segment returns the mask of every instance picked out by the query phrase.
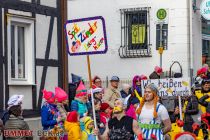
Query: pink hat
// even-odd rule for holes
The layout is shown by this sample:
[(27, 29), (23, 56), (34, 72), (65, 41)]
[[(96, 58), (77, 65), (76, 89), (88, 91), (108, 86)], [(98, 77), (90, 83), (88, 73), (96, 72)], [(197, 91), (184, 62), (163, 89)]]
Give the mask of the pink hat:
[(64, 101), (68, 99), (68, 95), (67, 94), (64, 90), (59, 87), (56, 87), (55, 90), (55, 98), (60, 104), (63, 100)]
[(142, 74), (143, 75), (140, 75), (141, 80), (147, 80), (148, 79), (147, 76), (146, 76)]
[(203, 67), (200, 69), (201, 71), (200, 70), (201, 74), (205, 74), (208, 70), (206, 67)]
[(82, 82), (83, 81), (81, 81), (76, 91), (76, 97), (78, 97), (83, 96), (87, 94), (87, 90)]
[(157, 66), (155, 68), (155, 72), (158, 73), (162, 73), (163, 71), (161, 67)]
[(49, 91), (48, 92), (45, 88), (42, 92), (43, 92), (43, 98), (49, 103), (54, 103), (55, 99), (55, 97), (53, 96), (55, 96), (53, 92)]

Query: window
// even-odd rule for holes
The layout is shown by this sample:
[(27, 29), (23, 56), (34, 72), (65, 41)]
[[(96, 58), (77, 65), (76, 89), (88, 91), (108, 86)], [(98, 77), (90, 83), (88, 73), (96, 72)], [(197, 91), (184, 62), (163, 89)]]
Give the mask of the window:
[(34, 84), (34, 20), (27, 17), (8, 15), (8, 23), (7, 27), (8, 35), (8, 72), (9, 84), (20, 85), (29, 85)]
[(149, 40), (150, 35), (149, 32), (149, 8), (133, 8), (131, 9), (122, 9), (121, 12), (121, 45), (119, 49), (119, 53), (120, 57), (125, 58), (140, 57), (144, 57), (151, 56), (151, 50), (149, 46)]
[(168, 24), (157, 24), (156, 27), (156, 48), (158, 51), (158, 49), (161, 45), (164, 49), (165, 50), (169, 49), (168, 48)]

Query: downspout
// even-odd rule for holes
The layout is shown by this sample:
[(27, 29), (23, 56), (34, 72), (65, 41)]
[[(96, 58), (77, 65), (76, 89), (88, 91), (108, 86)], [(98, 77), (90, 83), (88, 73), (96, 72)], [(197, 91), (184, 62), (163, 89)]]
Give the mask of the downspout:
[(189, 74), (188, 75), (190, 78), (190, 82), (192, 85), (193, 70), (193, 46), (192, 42), (193, 44), (192, 39), (193, 39), (192, 32), (192, 5), (193, 7), (192, 2), (192, 0), (187, 0), (188, 10), (188, 21), (189, 25), (188, 23), (189, 26), (188, 31), (189, 35), (189, 39), (188, 54), (188, 61), (189, 65), (188, 66), (188, 70)]

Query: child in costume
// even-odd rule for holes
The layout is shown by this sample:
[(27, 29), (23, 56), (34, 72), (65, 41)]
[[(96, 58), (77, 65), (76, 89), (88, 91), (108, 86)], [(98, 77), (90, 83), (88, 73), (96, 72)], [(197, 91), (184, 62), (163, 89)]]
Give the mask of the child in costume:
[(64, 107), (65, 104), (67, 104), (68, 98), (68, 96), (66, 92), (60, 88), (58, 87), (56, 87), (55, 90), (55, 99), (57, 107), (58, 110), (61, 116), (63, 122), (64, 121), (65, 121), (67, 116), (67, 112)]
[(94, 127), (94, 121), (90, 118), (92, 117), (88, 117), (88, 116), (84, 118), (85, 129), (82, 131), (82, 140), (95, 140), (96, 139), (93, 133)]
[[(83, 117), (87, 116), (90, 108), (91, 108), (91, 106), (89, 102), (88, 101), (87, 91), (83, 83), (81, 82), (83, 81), (81, 81), (76, 91), (76, 95), (74, 100), (71, 103), (71, 111), (77, 111), (81, 119), (83, 119)], [(82, 130), (84, 129), (84, 125), (82, 120), (80, 123), (80, 126)]]
[(75, 111), (73, 111), (69, 113), (66, 120), (64, 124), (65, 130), (67, 131), (68, 135), (68, 140), (81, 140), (81, 133), (79, 120), (79, 116), (77, 112)]
[[(58, 116), (58, 112), (55, 102), (55, 96), (53, 92), (48, 91), (44, 89), (43, 92), (43, 98), (46, 100), (43, 105), (41, 109), (41, 121), (43, 128), (43, 130), (48, 131), (50, 131), (54, 133), (57, 133), (57, 124), (61, 122), (61, 117)], [(52, 139), (57, 140), (57, 137), (47, 137), (47, 139)]]

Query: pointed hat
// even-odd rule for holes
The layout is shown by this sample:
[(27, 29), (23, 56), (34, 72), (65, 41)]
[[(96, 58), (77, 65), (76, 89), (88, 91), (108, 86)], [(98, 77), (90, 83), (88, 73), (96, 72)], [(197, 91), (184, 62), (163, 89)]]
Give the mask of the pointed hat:
[(84, 85), (82, 81), (80, 81), (80, 83), (76, 91), (76, 97), (83, 96), (87, 94), (87, 90)]
[(64, 90), (59, 87), (55, 87), (55, 98), (60, 104), (63, 100), (64, 101), (68, 99), (68, 95), (67, 94)]

